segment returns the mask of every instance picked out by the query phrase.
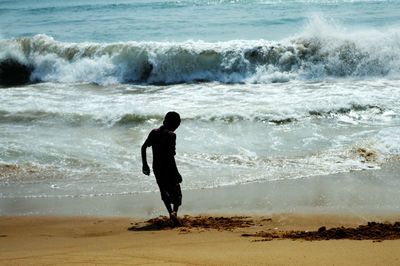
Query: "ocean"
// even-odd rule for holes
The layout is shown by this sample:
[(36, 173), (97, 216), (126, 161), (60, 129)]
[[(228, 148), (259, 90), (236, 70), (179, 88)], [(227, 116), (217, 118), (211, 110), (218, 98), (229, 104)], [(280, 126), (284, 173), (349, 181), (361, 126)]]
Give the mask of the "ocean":
[[(32, 202), (75, 199), (104, 202), (119, 197), (140, 201), (158, 191), (154, 176), (147, 177), (141, 173), (140, 147), (151, 130), (161, 125), (166, 112), (173, 110), (180, 113), (183, 121), (177, 131), (177, 164), (183, 177), (184, 203), (186, 194), (200, 195), (223, 189), (235, 191), (218, 211), (249, 210), (246, 199), (252, 198), (252, 206), (259, 211), (271, 211), (311, 209), (353, 209), (368, 207), (373, 210), (398, 211), (400, 184), (399, 164), (400, 150), (400, 0), (246, 0), (216, 1), (188, 0), (174, 1), (122, 0), (80, 1), (26, 0), (14, 1), (0, 0), (0, 203), (0, 214), (26, 214), (61, 213), (56, 207), (51, 211), (26, 205)], [(300, 201), (308, 194), (318, 191), (324, 191), (316, 201)], [(154, 206), (142, 211), (150, 216), (162, 208), (158, 198)], [(212, 210), (214, 202), (208, 197), (202, 211)], [(125, 207), (122, 213), (130, 215), (135, 211)], [(393, 171), (382, 170), (389, 161)], [(115, 214), (111, 206), (105, 214)], [(197, 205), (203, 197), (196, 196)], [(81, 213), (77, 205), (73, 212)], [(263, 194), (259, 186), (267, 188)]]

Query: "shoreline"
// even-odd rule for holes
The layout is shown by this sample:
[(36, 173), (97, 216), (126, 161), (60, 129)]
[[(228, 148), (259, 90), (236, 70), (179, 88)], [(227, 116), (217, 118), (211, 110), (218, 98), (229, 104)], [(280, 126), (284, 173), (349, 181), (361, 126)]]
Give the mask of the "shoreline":
[[(179, 213), (189, 215), (201, 213), (212, 214), (235, 214), (239, 213), (249, 215), (283, 213), (308, 213), (345, 214), (365, 216), (372, 215), (383, 215), (400, 213), (400, 193), (400, 181), (397, 177), (400, 170), (400, 160), (396, 159), (385, 162), (380, 169), (365, 170), (295, 179), (243, 184), (206, 189), (185, 190), (183, 182), (183, 204)], [(160, 215), (167, 215), (158, 192), (136, 194), (86, 197), (13, 198), (2, 198), (0, 202), (0, 215), (17, 216), (35, 215), (90, 216), (104, 216), (148, 218)]]
[[(144, 222), (144, 220), (122, 217), (21, 216), (13, 217), (0, 216), (0, 265), (74, 264), (95, 265), (93, 264), (134, 265), (148, 264), (165, 265), (285, 265), (291, 264), (302, 265), (397, 265), (400, 260), (400, 255), (397, 251), (400, 247), (400, 240), (386, 240), (379, 242), (368, 240), (330, 240), (312, 241), (283, 239), (263, 241), (256, 237), (243, 237), (242, 234), (254, 234), (258, 232), (301, 230), (317, 230), (321, 225), (329, 228), (337, 226), (354, 227), (365, 223), (362, 218), (348, 215), (275, 214), (263, 216), (237, 217), (246, 221), (250, 219), (251, 223), (232, 227), (212, 228), (177, 228), (161, 230), (157, 229), (137, 231), (127, 230), (131, 227)], [(389, 216), (382, 216), (380, 221), (391, 222), (400, 220), (400, 214)], [(207, 216), (205, 220), (235, 219), (235, 217)], [(190, 217), (195, 220), (200, 221), (200, 217)]]

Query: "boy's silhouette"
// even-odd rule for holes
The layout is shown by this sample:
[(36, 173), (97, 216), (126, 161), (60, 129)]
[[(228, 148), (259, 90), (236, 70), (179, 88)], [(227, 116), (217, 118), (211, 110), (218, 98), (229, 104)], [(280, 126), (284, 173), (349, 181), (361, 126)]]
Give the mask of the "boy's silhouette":
[(175, 112), (168, 112), (164, 118), (163, 125), (159, 128), (152, 130), (148, 136), (141, 149), (142, 163), (142, 170), (145, 175), (150, 175), (150, 169), (147, 163), (146, 151), (147, 147), (152, 147), (153, 157), (153, 162), (152, 166), (155, 177), (161, 193), (161, 197), (170, 215), (170, 219), (174, 221), (174, 223), (179, 223), (177, 217), (177, 213), (182, 200), (182, 195), (180, 185), (182, 178), (177, 168), (174, 158), (175, 154), (176, 136), (174, 132), (179, 126), (181, 121), (179, 114)]

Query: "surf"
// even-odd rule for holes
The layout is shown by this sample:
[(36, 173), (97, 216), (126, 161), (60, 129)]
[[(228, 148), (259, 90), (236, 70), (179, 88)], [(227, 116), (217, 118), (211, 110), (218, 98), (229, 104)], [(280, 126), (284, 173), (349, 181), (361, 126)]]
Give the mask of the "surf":
[[(385, 31), (367, 30), (350, 31), (342, 28), (322, 17), (316, 16), (310, 19), (300, 34), (280, 41), (256, 40), (237, 40), (222, 42), (189, 41), (183, 42), (152, 42), (78, 43), (60, 42), (49, 36), (41, 34), (36, 36), (0, 40), (0, 80), (2, 85), (44, 82), (58, 82), (62, 83), (83, 82), (102, 84), (118, 84), (122, 83), (159, 85), (184, 83), (217, 82), (228, 84), (287, 82), (293, 80), (328, 80), (344, 78), (365, 79), (379, 77), (400, 78), (400, 57), (399, 28), (390, 28)], [(6, 79), (12, 71), (17, 73), (10, 81)]]

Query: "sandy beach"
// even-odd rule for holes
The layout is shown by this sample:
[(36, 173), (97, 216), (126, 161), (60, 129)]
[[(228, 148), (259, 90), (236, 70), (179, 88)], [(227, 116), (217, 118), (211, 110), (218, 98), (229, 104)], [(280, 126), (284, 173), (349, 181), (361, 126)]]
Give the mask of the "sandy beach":
[[(0, 217), (0, 265), (69, 265), (73, 264), (84, 265), (238, 265), (398, 265), (400, 261), (400, 240), (329, 240), (315, 241), (280, 239), (265, 239), (254, 237), (243, 237), (243, 234), (252, 234), (262, 231), (316, 230), (322, 226), (328, 228), (341, 226), (348, 227), (355, 227), (366, 222), (362, 218), (354, 216), (324, 215), (305, 215), (282, 214), (269, 216), (256, 216), (236, 217), (243, 222), (235, 223), (235, 217), (225, 217), (192, 216), (187, 218), (199, 226), (172, 228), (144, 228), (151, 230), (137, 231), (127, 230), (131, 228), (143, 228), (144, 220), (120, 217), (116, 218), (96, 217), (38, 216)], [(398, 216), (374, 217), (378, 222), (393, 222), (400, 219), (399, 215)], [(225, 222), (214, 228), (204, 222), (210, 219), (215, 222), (220, 220)]]
[[(172, 228), (161, 215), (165, 213), (158, 193), (148, 193), (109, 197), (57, 198), (5, 198), (0, 203), (0, 265), (142, 265), (146, 264), (161, 265), (398, 265), (400, 261), (400, 243), (398, 226), (394, 229), (397, 236), (382, 237), (380, 233), (388, 233), (388, 228), (378, 229), (373, 227), (364, 235), (354, 235), (347, 239), (337, 239), (359, 226), (365, 226), (370, 222), (393, 224), (400, 221), (396, 197), (382, 198), (388, 188), (377, 186), (362, 186), (361, 181), (395, 176), (399, 169), (397, 161), (386, 165), (379, 171), (361, 171), (332, 175), (330, 179), (323, 176), (287, 182), (262, 183), (203, 190), (184, 191), (184, 202), (180, 214), (183, 227)], [(340, 228), (329, 240), (292, 239), (284, 236), (296, 229), (304, 233), (321, 231), (324, 226), (327, 233), (332, 228)], [(352, 186), (366, 193), (354, 194)], [(355, 198), (358, 194), (364, 198)]]

